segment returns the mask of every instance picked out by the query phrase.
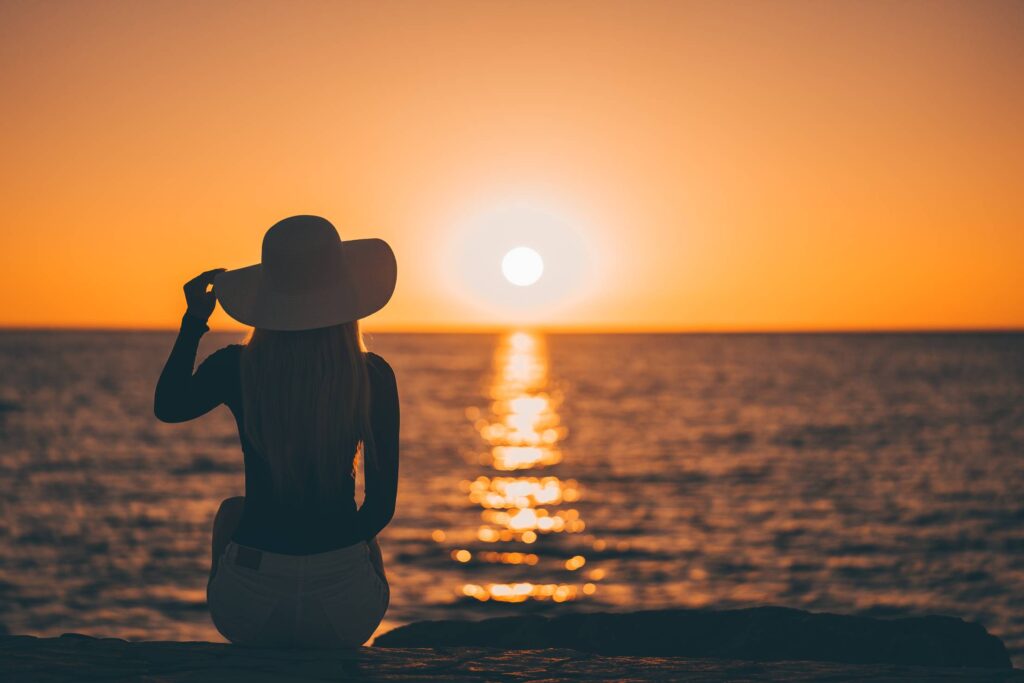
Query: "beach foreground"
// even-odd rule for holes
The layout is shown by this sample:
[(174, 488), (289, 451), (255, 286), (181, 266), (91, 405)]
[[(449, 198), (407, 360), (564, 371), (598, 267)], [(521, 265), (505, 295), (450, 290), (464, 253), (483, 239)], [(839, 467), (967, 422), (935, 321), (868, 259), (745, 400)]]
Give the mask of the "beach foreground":
[[(56, 639), (27, 636), (0, 636), (0, 678), (9, 681), (66, 681), (99, 680), (195, 681), (348, 680), (391, 681), (426, 680), (477, 681), (685, 680), (720, 681), (856, 679), (863, 680), (1024, 681), (1024, 671), (1010, 668), (1003, 644), (977, 625), (946, 617), (888, 620), (816, 614), (773, 607), (725, 612), (669, 611), (621, 614), (568, 615), (552, 619), (520, 617), (472, 622), (425, 622), (404, 627), (378, 638), (378, 646), (351, 651), (266, 649), (205, 642), (138, 642), (68, 633)], [(637, 651), (638, 638), (624, 638), (627, 629), (640, 636), (647, 629), (686, 622), (711, 629), (699, 646), (688, 640), (692, 633), (676, 632), (652, 641), (651, 652), (661, 651), (670, 640), (681, 644), (676, 650), (694, 653), (705, 647), (705, 655), (602, 654), (564, 647), (563, 641), (589, 633), (602, 650)], [(812, 630), (816, 632), (821, 656), (847, 661), (815, 661), (791, 658), (803, 645), (772, 651), (767, 626), (774, 622), (776, 632), (803, 621), (809, 628), (796, 632), (792, 642), (806, 642)], [(440, 645), (433, 647), (387, 647), (391, 643), (464, 640), (472, 637), (477, 642), (534, 642), (531, 646)], [(743, 627), (727, 637), (714, 623)], [(532, 641), (525, 636), (527, 625), (536, 635)], [(571, 635), (551, 639), (556, 629)], [(899, 642), (905, 646), (894, 650), (885, 645)]]
[(362, 648), (356, 651), (262, 650), (215, 643), (136, 642), (75, 636), (48, 639), (19, 636), (0, 639), (0, 674), (6, 681), (46, 681), (139, 680), (167, 682), (202, 681), (319, 681), (330, 680), (403, 681), (418, 680), (459, 681), (564, 681), (609, 680), (651, 681), (680, 680), (713, 682), (724, 681), (800, 681), (831, 680), (888, 681), (896, 680), (996, 682), (1024, 680), (1024, 672), (1014, 669), (931, 667), (878, 664), (863, 665), (802, 661), (750, 662), (716, 659), (621, 656), (609, 657), (565, 649), (507, 650), (492, 648)]

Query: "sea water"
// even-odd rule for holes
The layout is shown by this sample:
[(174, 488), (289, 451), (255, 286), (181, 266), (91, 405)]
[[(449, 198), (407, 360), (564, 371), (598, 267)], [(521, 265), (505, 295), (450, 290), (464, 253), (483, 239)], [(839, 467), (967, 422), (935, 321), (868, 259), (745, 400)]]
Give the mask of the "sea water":
[[(549, 335), (511, 330), (495, 335), (374, 334), (367, 343), (394, 366), (402, 409), (401, 479), (396, 517), (380, 538), (392, 588), (392, 604), (381, 630), (418, 619), (678, 607), (724, 608), (771, 604), (814, 610), (887, 616), (938, 613), (979, 621), (1008, 644), (1019, 667), (1024, 657), (1024, 334)], [(71, 631), (133, 639), (221, 640), (204, 608), (212, 520), (222, 498), (243, 494), (242, 459), (234, 422), (225, 406), (187, 424), (161, 424), (152, 414), (154, 385), (175, 336), (169, 332), (0, 331), (0, 621), (10, 632), (52, 636)], [(198, 359), (242, 336), (210, 333), (203, 338)]]

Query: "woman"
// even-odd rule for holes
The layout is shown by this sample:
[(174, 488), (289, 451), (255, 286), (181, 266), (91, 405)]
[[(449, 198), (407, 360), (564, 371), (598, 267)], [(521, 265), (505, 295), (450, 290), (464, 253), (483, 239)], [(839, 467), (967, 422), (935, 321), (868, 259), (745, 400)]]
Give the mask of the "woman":
[[(364, 350), (358, 320), (384, 307), (394, 291), (397, 268), (392, 250), (378, 239), (342, 241), (329, 221), (315, 216), (293, 216), (273, 225), (263, 238), (262, 263), (232, 271), (208, 270), (184, 286), (187, 303), (179, 334), (156, 387), (154, 413), (163, 422), (184, 422), (225, 403), (235, 416), (245, 463), (245, 496), (223, 500), (214, 522), (208, 602), (214, 624), (225, 637), (235, 643), (290, 647), (358, 647), (372, 635), (389, 605), (389, 589), (375, 537), (393, 517), (398, 479), (399, 405), (394, 373), (382, 357)], [(197, 348), (218, 299), (228, 315), (254, 328), (246, 343), (229, 345), (210, 354), (192, 374)], [(353, 497), (358, 450), (363, 454), (365, 498), (358, 510)]]

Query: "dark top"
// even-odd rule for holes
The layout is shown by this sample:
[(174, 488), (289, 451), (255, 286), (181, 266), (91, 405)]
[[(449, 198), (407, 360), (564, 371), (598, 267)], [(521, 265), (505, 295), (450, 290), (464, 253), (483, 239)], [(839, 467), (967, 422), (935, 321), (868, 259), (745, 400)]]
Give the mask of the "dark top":
[(344, 477), (341, 496), (324, 509), (300, 503), (294, 511), (274, 504), (269, 467), (244, 434), (240, 373), (240, 353), (244, 347), (239, 344), (228, 345), (210, 354), (192, 374), (200, 338), (209, 328), (204, 321), (187, 314), (182, 319), (180, 331), (156, 387), (154, 408), (156, 416), (164, 422), (183, 422), (200, 416), (223, 403), (232, 411), (238, 427), (245, 468), (245, 503), (243, 516), (231, 539), (240, 544), (278, 553), (297, 555), (318, 553), (351, 545), (376, 536), (392, 519), (397, 494), (398, 462), (399, 408), (395, 377), (391, 368), (383, 358), (373, 353), (366, 354), (371, 390), (371, 424), (375, 440), (378, 468), (365, 467), (365, 495), (362, 507), (357, 509), (355, 502), (355, 473)]

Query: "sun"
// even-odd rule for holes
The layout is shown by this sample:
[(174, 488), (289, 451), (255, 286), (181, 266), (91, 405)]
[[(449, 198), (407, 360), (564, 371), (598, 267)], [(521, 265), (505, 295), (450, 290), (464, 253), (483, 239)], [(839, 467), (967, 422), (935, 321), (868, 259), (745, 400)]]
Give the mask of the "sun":
[(597, 233), (584, 218), (574, 215), (567, 206), (500, 198), (464, 208), (464, 214), (453, 217), (451, 228), (443, 237), (438, 272), (452, 301), (474, 319), (497, 325), (515, 324), (526, 327), (548, 323), (557, 324), (584, 303), (597, 286), (593, 276), (599, 253), (595, 237)]
[(540, 254), (530, 247), (520, 246), (512, 249), (505, 254), (502, 260), (501, 268), (504, 276), (512, 284), (523, 287), (532, 285), (538, 281), (544, 272), (544, 263)]

